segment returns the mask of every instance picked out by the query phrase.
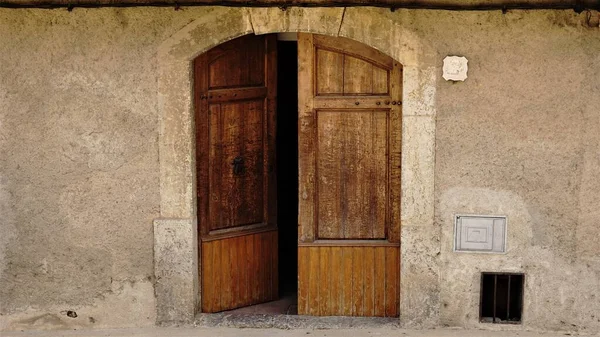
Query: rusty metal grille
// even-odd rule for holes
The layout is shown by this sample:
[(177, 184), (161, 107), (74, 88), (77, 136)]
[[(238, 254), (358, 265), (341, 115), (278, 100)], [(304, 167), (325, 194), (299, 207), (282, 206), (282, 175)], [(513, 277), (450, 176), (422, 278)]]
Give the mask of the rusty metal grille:
[(480, 309), (480, 321), (484, 323), (521, 324), (523, 305), (524, 274), (512, 273), (486, 273), (481, 274)]

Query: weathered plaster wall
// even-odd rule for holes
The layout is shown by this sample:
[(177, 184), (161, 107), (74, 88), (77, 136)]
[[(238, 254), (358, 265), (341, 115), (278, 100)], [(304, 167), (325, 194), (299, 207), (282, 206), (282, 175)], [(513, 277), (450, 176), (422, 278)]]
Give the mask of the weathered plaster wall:
[[(0, 329), (100, 326), (134, 326), (155, 324), (152, 220), (158, 216), (158, 132), (156, 68), (156, 45), (171, 33), (191, 21), (191, 14), (164, 10), (113, 10), (0, 10), (0, 251)], [(74, 310), (79, 317), (73, 319), (65, 315), (67, 310)]]
[[(505, 17), (498, 16), (482, 21), (475, 15), (463, 15), (462, 20), (475, 25), (476, 31), (465, 25), (448, 26), (455, 16), (449, 15), (437, 23), (448, 28), (447, 37), (437, 45), (441, 54), (464, 54), (470, 61), (469, 79), (464, 83), (441, 82), (438, 91), (438, 108), (436, 137), (436, 224), (441, 227), (442, 239), (440, 276), (441, 324), (477, 326), (479, 271), (512, 271), (526, 273), (524, 325), (539, 329), (598, 331), (600, 326), (600, 199), (597, 193), (600, 189), (600, 32), (598, 28), (583, 28), (577, 16), (554, 13), (532, 16), (516, 12)], [(452, 254), (453, 217), (457, 213), (508, 215), (508, 253), (503, 255)]]
[[(189, 135), (189, 66), (185, 60), (224, 40), (249, 32), (310, 31), (350, 37), (386, 52), (405, 64), (403, 163), (412, 163), (407, 175), (403, 169), (402, 314), (405, 325), (477, 326), (479, 270), (525, 271), (527, 275), (524, 327), (536, 329), (580, 329), (600, 332), (600, 244), (598, 191), (600, 187), (600, 30), (581, 25), (586, 15), (564, 12), (465, 13), (358, 8), (338, 9), (253, 9), (197, 8), (180, 10), (141, 7), (136, 9), (0, 10), (0, 329), (151, 325), (157, 318), (154, 307), (158, 304), (160, 321), (191, 315), (195, 299), (193, 278), (193, 260), (175, 269), (169, 259), (194, 255), (193, 237), (189, 237), (194, 221), (192, 176), (193, 150), (184, 136)], [(496, 256), (452, 253), (452, 222), (454, 213), (488, 213), (509, 215), (508, 254)], [(441, 60), (448, 54), (464, 55), (471, 61), (468, 81), (455, 84), (441, 80)], [(163, 110), (181, 111), (181, 118), (164, 119)], [(184, 137), (164, 132), (168, 129), (183, 131)], [(78, 312), (77, 319), (66, 316), (66, 309)], [(164, 249), (160, 242), (172, 243), (173, 249)], [(177, 289), (161, 281), (182, 284)], [(433, 175), (435, 159), (435, 199)]]

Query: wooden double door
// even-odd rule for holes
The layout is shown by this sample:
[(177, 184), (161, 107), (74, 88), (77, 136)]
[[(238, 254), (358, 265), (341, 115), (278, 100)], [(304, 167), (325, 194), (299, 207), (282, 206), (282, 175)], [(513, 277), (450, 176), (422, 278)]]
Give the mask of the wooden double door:
[[(278, 254), (278, 226), (298, 226), (298, 241), (289, 244), (298, 244), (298, 313), (307, 315), (394, 316), (399, 315), (401, 111), (401, 66), (387, 55), (352, 40), (304, 33), (298, 35), (298, 119), (299, 167), (298, 188), (299, 208), (297, 224), (277, 223), (277, 188), (275, 152), (277, 65), (276, 38), (272, 35), (248, 35), (223, 44), (198, 57), (194, 63), (197, 149), (198, 207), (201, 295), (202, 312), (217, 312), (273, 300), (278, 298), (278, 264), (287, 258)], [(279, 81), (286, 81), (286, 74), (279, 74)]]

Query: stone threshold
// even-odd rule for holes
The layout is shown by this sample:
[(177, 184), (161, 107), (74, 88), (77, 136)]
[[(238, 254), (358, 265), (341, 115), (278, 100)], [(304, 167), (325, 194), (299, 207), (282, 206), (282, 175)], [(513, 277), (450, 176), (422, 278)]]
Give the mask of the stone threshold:
[(221, 313), (211, 314), (201, 313), (196, 316), (194, 323), (197, 327), (214, 328), (218, 327), (229, 328), (281, 329), (285, 330), (296, 329), (314, 329), (318, 330), (341, 329), (371, 329), (375, 328), (400, 329), (400, 323), (399, 318), (363, 317), (329, 316), (325, 317), (277, 314), (255, 314)]

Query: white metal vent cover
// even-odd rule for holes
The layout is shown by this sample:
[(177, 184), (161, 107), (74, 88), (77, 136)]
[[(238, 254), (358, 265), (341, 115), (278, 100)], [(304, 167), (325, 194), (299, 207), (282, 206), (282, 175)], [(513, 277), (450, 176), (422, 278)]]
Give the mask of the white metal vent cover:
[(459, 252), (473, 252), (496, 253), (506, 253), (507, 216), (467, 215), (455, 215), (454, 245), (454, 251)]

